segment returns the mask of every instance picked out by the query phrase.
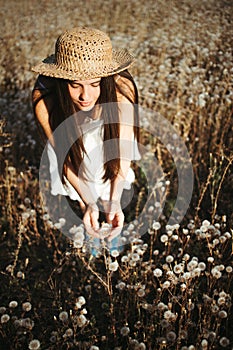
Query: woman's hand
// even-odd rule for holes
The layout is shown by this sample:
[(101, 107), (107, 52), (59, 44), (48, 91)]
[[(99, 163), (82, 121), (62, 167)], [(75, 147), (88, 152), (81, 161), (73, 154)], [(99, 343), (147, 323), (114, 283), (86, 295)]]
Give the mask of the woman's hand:
[(83, 222), (87, 233), (94, 237), (99, 238), (100, 238), (100, 235), (98, 234), (99, 226), (99, 220), (98, 222), (99, 216), (99, 209), (96, 203), (89, 203), (86, 208), (86, 210), (83, 217)]
[(114, 201), (104, 201), (103, 204), (104, 209), (107, 223), (111, 225), (112, 229), (110, 235), (108, 236), (108, 240), (110, 241), (114, 238), (120, 234), (123, 227), (124, 221), (124, 215), (121, 208), (120, 202)]

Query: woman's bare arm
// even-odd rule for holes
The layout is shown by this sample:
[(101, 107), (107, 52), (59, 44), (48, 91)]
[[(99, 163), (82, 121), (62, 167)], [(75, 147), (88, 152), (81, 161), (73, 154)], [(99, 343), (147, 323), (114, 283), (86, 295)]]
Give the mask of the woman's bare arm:
[[(95, 188), (90, 188), (90, 186), (87, 186), (86, 182), (78, 177), (73, 168), (72, 164), (68, 164), (66, 167), (66, 172), (68, 180), (77, 192), (82, 200), (80, 203), (81, 208), (85, 212), (83, 220), (88, 232), (94, 236), (99, 238), (99, 236), (95, 231), (99, 226), (98, 220), (99, 214), (98, 208), (95, 204), (97, 200), (98, 195), (95, 195)], [(35, 106), (35, 115), (45, 134), (52, 146), (54, 146), (54, 139), (52, 130), (49, 123), (49, 107), (52, 106), (52, 101), (49, 100), (49, 96), (41, 99), (42, 95), (40, 90), (34, 89), (32, 94), (32, 98), (33, 102), (38, 101)]]

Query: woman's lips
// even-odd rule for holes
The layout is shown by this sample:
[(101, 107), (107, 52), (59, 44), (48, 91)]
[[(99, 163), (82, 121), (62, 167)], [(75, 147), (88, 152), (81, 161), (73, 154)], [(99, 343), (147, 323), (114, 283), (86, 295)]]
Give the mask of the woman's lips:
[(91, 102), (81, 101), (77, 102), (83, 107), (87, 107), (90, 106)]

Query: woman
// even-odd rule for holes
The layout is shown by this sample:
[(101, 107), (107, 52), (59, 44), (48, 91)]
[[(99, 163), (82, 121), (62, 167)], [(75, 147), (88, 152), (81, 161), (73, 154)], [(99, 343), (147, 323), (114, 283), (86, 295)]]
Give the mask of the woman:
[[(48, 154), (50, 165), (52, 194), (60, 194), (67, 195), (72, 199), (78, 201), (83, 211), (83, 221), (88, 233), (93, 237), (100, 238), (101, 234), (99, 230), (99, 201), (101, 201), (107, 222), (112, 226), (108, 239), (112, 240), (123, 226), (124, 216), (121, 205), (121, 199), (124, 188), (129, 188), (129, 184), (133, 181), (132, 170), (130, 166), (131, 160), (140, 158), (137, 146), (139, 135), (138, 112), (137, 108), (138, 96), (136, 85), (127, 70), (133, 62), (133, 57), (126, 51), (113, 51), (109, 37), (101, 31), (85, 27), (78, 27), (60, 34), (55, 46), (55, 55), (50, 56), (31, 70), (39, 73), (32, 95), (35, 115), (49, 142), (48, 147)], [(58, 129), (63, 130), (57, 134)]]

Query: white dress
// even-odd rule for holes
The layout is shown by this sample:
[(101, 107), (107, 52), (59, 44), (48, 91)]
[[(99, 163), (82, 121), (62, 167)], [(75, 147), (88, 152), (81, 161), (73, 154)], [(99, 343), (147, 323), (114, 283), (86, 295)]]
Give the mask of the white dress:
[[(83, 163), (85, 171), (86, 181), (90, 186), (90, 190), (94, 186), (95, 192), (93, 195), (96, 201), (99, 197), (103, 200), (109, 200), (110, 194), (110, 181), (103, 182), (104, 168), (103, 143), (103, 120), (94, 120), (90, 118), (87, 118), (82, 126), (83, 138), (83, 143), (86, 150), (86, 154), (84, 154)], [(64, 180), (64, 184), (62, 183), (59, 175), (57, 158), (54, 150), (50, 143), (48, 143), (47, 151), (49, 162), (49, 168), (51, 180), (51, 195), (63, 195), (68, 196), (73, 200), (82, 201), (76, 190), (66, 178)], [(129, 160), (139, 160), (141, 157), (138, 148), (137, 142), (132, 135), (132, 141), (120, 140), (120, 157)], [(130, 167), (128, 173), (124, 186), (124, 189), (130, 189), (132, 184), (135, 179), (135, 175), (132, 169)]]

